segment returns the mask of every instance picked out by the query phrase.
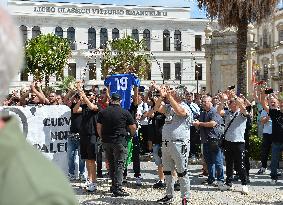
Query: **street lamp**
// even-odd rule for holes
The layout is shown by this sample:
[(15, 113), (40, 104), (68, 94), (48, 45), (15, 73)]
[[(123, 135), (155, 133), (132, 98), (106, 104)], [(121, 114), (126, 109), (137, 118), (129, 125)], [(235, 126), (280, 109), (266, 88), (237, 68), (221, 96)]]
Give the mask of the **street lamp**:
[(198, 95), (199, 84), (198, 80), (199, 82), (199, 71), (196, 71), (196, 76), (197, 80), (196, 89)]

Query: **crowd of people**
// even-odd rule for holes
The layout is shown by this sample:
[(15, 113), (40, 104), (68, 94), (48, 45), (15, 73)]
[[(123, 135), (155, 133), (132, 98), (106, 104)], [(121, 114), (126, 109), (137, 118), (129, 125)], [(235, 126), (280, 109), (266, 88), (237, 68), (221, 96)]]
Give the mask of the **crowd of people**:
[[(242, 194), (248, 194), (249, 172), (250, 168), (249, 159), (249, 139), (251, 132), (253, 118), (259, 115), (259, 121), (263, 126), (262, 151), (261, 158), (262, 166), (257, 174), (263, 174), (267, 168), (267, 162), (270, 150), (272, 147), (271, 183), (276, 184), (279, 175), (277, 171), (283, 145), (283, 100), (281, 95), (273, 92), (269, 94), (262, 84), (255, 85), (254, 96), (254, 101), (250, 101), (242, 95), (236, 95), (234, 86), (213, 96), (206, 94), (195, 94), (187, 91), (186, 87), (180, 86), (172, 88), (166, 85), (158, 85), (153, 81), (146, 91), (143, 86), (133, 88), (130, 110), (122, 109), (120, 105), (122, 98), (117, 92), (111, 95), (110, 87), (105, 87), (99, 94), (96, 89), (84, 90), (82, 81), (77, 81), (75, 90), (70, 90), (66, 95), (59, 95), (54, 92), (50, 92), (47, 98), (39, 83), (34, 81), (31, 85), (30, 90), (14, 92), (3, 102), (5, 106), (14, 105), (20, 106), (33, 105), (68, 105), (71, 110), (71, 124), (70, 129), (71, 133), (68, 139), (68, 152), (69, 177), (71, 181), (77, 179), (85, 182), (86, 191), (96, 191), (96, 178), (106, 177), (102, 173), (102, 156), (105, 151), (106, 166), (108, 175), (112, 180), (111, 192), (116, 196), (128, 196), (127, 192), (122, 189), (123, 182), (127, 182), (127, 166), (126, 168), (127, 155), (131, 155), (133, 163), (133, 168), (137, 186), (142, 186), (140, 163), (140, 155), (146, 153), (152, 155), (157, 168), (158, 179), (152, 188), (166, 188), (166, 196), (158, 201), (165, 203), (173, 200), (173, 190), (181, 190), (184, 205), (189, 195), (189, 179), (187, 167), (189, 162), (194, 163), (196, 158), (202, 158), (203, 168), (202, 174), (208, 177), (202, 184), (218, 186), (221, 191), (233, 189), (233, 180), (240, 178), (242, 185)], [(79, 154), (79, 175), (75, 177), (75, 157), (77, 150)], [(130, 138), (133, 144), (131, 154), (127, 148)], [(224, 160), (226, 165), (226, 178), (224, 181)], [(85, 163), (88, 175), (85, 179)], [(254, 107), (261, 107), (261, 109), (254, 109)]]
[[(188, 91), (185, 87), (180, 85), (173, 88), (165, 84), (158, 85), (154, 80), (147, 90), (138, 85), (127, 87), (133, 92), (128, 109), (124, 109), (121, 105), (124, 97), (107, 86), (100, 93), (95, 89), (85, 90), (83, 82), (77, 81), (75, 89), (70, 89), (67, 94), (62, 95), (52, 91), (44, 92), (39, 82), (34, 82), (27, 88), (12, 92), (3, 102), (2, 106), (32, 106), (65, 105), (70, 107), (71, 117), (70, 134), (68, 138), (67, 156), (68, 164), (68, 176), (71, 181), (77, 179), (85, 182), (84, 188), (91, 193), (97, 189), (96, 179), (100, 177), (104, 177), (102, 167), (103, 152), (105, 153), (106, 171), (112, 182), (110, 189), (114, 196), (124, 197), (130, 195), (123, 187), (123, 182), (127, 183), (127, 169), (129, 158), (131, 158), (137, 186), (143, 186), (140, 163), (140, 154), (151, 153), (157, 168), (158, 181), (154, 184), (152, 188), (166, 189), (165, 196), (156, 202), (164, 204), (172, 202), (174, 197), (174, 191), (181, 190), (182, 205), (187, 205), (190, 198), (189, 161), (194, 162), (197, 157), (202, 157), (203, 168), (202, 175), (206, 175), (207, 179), (202, 183), (218, 187), (222, 191), (233, 190), (233, 180), (240, 178), (243, 194), (249, 194), (249, 141), (253, 118), (258, 115), (258, 129), (259, 136), (262, 132), (262, 166), (257, 174), (263, 174), (266, 170), (269, 153), (271, 148), (271, 183), (276, 185), (279, 175), (278, 171), (280, 158), (283, 150), (283, 95), (265, 88), (261, 82), (255, 85), (253, 100), (249, 100), (235, 91), (235, 86), (231, 86), (213, 96), (209, 94), (195, 94)], [(26, 186), (24, 190), (17, 190), (17, 193), (22, 193), (21, 197), (15, 197), (15, 202), (11, 203), (6, 195), (1, 194), (0, 201), (6, 204), (35, 204), (40, 201), (40, 204), (76, 204), (70, 188), (66, 183), (62, 174), (49, 162), (40, 155), (23, 140), (14, 120), (7, 116), (0, 116), (0, 151), (4, 150), (6, 158), (1, 159), (0, 176), (7, 176), (11, 181), (19, 180)], [(1, 77), (1, 83), (5, 82), (1, 88), (1, 95), (7, 88), (8, 80), (14, 75), (13, 68), (19, 66), (20, 62), (8, 61), (13, 56), (20, 56), (20, 50), (15, 49), (5, 50), (7, 43), (11, 43), (13, 48), (20, 48), (20, 45), (13, 45), (18, 38), (10, 42), (6, 40), (5, 36), (13, 37), (14, 33), (4, 26), (9, 23), (7, 15), (0, 10), (0, 46), (3, 51), (0, 59), (4, 67)], [(9, 186), (9, 181), (0, 177), (1, 184), (6, 181), (5, 193), (10, 193), (15, 186)], [(75, 157), (77, 150), (79, 154), (79, 175), (75, 175)], [(24, 170), (19, 177), (15, 172), (19, 163)], [(51, 177), (41, 177), (43, 172)], [(226, 165), (226, 172), (224, 172), (224, 160)], [(123, 81), (123, 86), (128, 84)], [(6, 163), (7, 157), (10, 163)], [(9, 154), (8, 150), (14, 151)], [(20, 202), (16, 199), (25, 200)], [(87, 177), (85, 171), (87, 167)]]

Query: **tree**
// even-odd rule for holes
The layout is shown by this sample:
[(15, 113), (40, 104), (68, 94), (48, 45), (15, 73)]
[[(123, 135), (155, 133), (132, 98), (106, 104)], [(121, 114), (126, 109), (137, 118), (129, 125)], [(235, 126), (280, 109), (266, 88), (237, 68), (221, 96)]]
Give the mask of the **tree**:
[(149, 77), (150, 65), (150, 55), (145, 52), (145, 45), (143, 40), (139, 41), (134, 40), (131, 36), (126, 36), (126, 37), (109, 41), (105, 50), (103, 53), (102, 69), (102, 73), (105, 78), (108, 75), (122, 73), (127, 73), (131, 72), (136, 74), (140, 78), (146, 79)]
[(278, 0), (198, 0), (198, 4), (199, 8), (205, 8), (207, 12), (207, 16), (213, 19), (217, 18), (220, 24), (220, 25), (229, 27), (233, 26), (237, 27), (237, 81), (238, 91), (246, 95), (247, 90), (246, 67), (246, 55), (247, 43), (248, 23), (260, 23), (274, 12), (275, 8), (278, 3)]
[(56, 75), (56, 77), (61, 78), (63, 77), (63, 70), (71, 53), (70, 44), (68, 40), (57, 36), (53, 34), (48, 34), (44, 35), (40, 35), (35, 38), (29, 40), (25, 47), (26, 71), (27, 72), (33, 75), (35, 80), (41, 80), (45, 79), (45, 85), (48, 86), (49, 84), (49, 80), (51, 75)]

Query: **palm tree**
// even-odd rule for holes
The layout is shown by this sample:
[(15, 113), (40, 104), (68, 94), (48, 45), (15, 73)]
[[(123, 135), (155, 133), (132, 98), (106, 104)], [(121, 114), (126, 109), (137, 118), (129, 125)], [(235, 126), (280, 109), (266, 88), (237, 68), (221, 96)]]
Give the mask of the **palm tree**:
[(247, 43), (248, 23), (260, 23), (274, 12), (276, 5), (278, 5), (279, 0), (197, 0), (199, 8), (205, 8), (209, 18), (213, 19), (217, 18), (220, 25), (229, 27), (233, 26), (237, 27), (237, 81), (238, 91), (245, 95), (247, 91), (246, 68), (246, 55)]

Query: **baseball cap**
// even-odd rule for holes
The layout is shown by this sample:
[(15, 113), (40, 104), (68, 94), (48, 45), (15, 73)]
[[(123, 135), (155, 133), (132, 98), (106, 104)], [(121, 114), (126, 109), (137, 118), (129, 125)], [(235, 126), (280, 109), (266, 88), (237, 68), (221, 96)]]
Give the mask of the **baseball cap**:
[(112, 100), (116, 101), (121, 99), (121, 96), (117, 93), (113, 93), (111, 97)]

